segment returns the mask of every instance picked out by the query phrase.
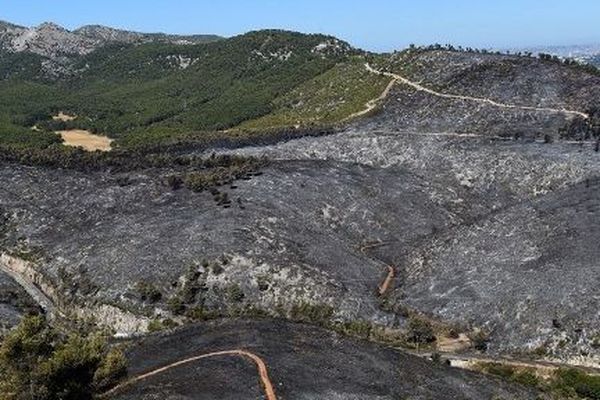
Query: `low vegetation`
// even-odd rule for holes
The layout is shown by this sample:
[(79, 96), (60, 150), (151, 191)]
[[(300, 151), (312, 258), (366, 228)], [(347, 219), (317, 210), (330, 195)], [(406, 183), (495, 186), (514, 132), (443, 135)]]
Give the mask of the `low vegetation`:
[(573, 368), (561, 368), (549, 374), (539, 374), (533, 367), (519, 367), (499, 363), (479, 362), (475, 368), (482, 372), (500, 377), (504, 379), (524, 385), (536, 388), (550, 394), (554, 399), (575, 399), (600, 400), (600, 376), (588, 374), (580, 370)]
[[(27, 53), (0, 58), (0, 103), (0, 144), (8, 144), (12, 136), (23, 134), (35, 125), (48, 132), (66, 129), (82, 129), (116, 139), (115, 146), (127, 148), (177, 142), (183, 137), (191, 135), (204, 142), (212, 140), (216, 136), (222, 139), (230, 136), (224, 130), (271, 113), (276, 107), (276, 100), (324, 73), (358, 53), (346, 43), (325, 35), (311, 35), (275, 30), (267, 30), (249, 33), (225, 40), (184, 46), (167, 43), (149, 43), (138, 45), (109, 45), (73, 60), (72, 73), (50, 79), (40, 76), (42, 58), (32, 55), (25, 69), (17, 63), (16, 56), (24, 63)], [(71, 121), (55, 121), (50, 117), (62, 111), (78, 117)], [(328, 77), (336, 79), (337, 72)]]
[(0, 161), (17, 162), (26, 165), (78, 170), (85, 172), (99, 171), (122, 172), (149, 169), (162, 170), (165, 175), (164, 183), (172, 189), (176, 190), (183, 186), (197, 192), (233, 183), (237, 179), (250, 179), (255, 175), (260, 174), (259, 170), (267, 164), (267, 159), (229, 155), (213, 155), (208, 157), (188, 156), (181, 156), (170, 153), (155, 153), (139, 151), (88, 152), (78, 148), (71, 148), (53, 145), (45, 147), (26, 147), (18, 145), (0, 145)]
[(321, 75), (301, 85), (282, 97), (276, 99), (273, 103), (274, 111), (258, 119), (247, 121), (238, 126), (238, 129), (260, 130), (266, 128), (302, 126), (320, 126), (338, 123), (353, 114), (363, 110), (367, 102), (378, 97), (383, 91), (389, 82), (389, 78), (371, 73), (364, 68), (364, 57), (356, 57), (351, 61), (339, 64)]
[(126, 372), (126, 360), (122, 352), (108, 346), (105, 335), (97, 334), (83, 336), (79, 334), (63, 335), (48, 325), (42, 316), (25, 317), (20, 325), (5, 338), (0, 347), (0, 400), (80, 400), (91, 399), (95, 393), (101, 392), (117, 382)]

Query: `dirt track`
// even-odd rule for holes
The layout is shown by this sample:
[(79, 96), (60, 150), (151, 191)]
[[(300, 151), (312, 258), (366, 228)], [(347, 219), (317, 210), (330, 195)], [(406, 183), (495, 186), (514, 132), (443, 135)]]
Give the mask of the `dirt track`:
[(422, 91), (435, 96), (443, 98), (469, 101), (486, 104), (496, 107), (508, 109), (517, 109), (529, 111), (533, 111), (557, 113), (582, 117), (587, 120), (591, 117), (588, 114), (578, 111), (563, 109), (559, 109), (547, 107), (522, 106), (518, 105), (501, 103), (487, 98), (480, 98), (476, 97), (441, 93), (423, 86), (395, 73), (379, 71), (375, 69), (366, 62), (365, 67), (369, 72), (390, 77), (395, 81), (400, 82), (413, 88), (419, 91)]
[(388, 272), (385, 279), (380, 285), (378, 288), (379, 295), (382, 296), (387, 292), (395, 276), (395, 269), (393, 266), (389, 265), (386, 267), (388, 268)]
[[(436, 352), (444, 358), (450, 361), (451, 365), (458, 368), (478, 371), (477, 367), (478, 363), (493, 363), (518, 368), (529, 368), (537, 370), (548, 375), (555, 371), (565, 367), (577, 369), (591, 375), (596, 376), (600, 375), (600, 369), (590, 367), (573, 365), (565, 366), (565, 364), (548, 361), (538, 360), (522, 360), (497, 357), (493, 357), (477, 354), (459, 354), (443, 352)], [(428, 353), (408, 352), (414, 355), (428, 359), (432, 357), (432, 353)]]
[(258, 356), (252, 353), (240, 349), (234, 350), (214, 352), (198, 356), (187, 358), (165, 366), (148, 372), (133, 378), (120, 384), (102, 395), (101, 398), (109, 398), (123, 388), (128, 387), (148, 378), (162, 373), (170, 369), (204, 359), (213, 357), (224, 356), (238, 356), (245, 357), (251, 360), (256, 364), (261, 381), (264, 389), (265, 395), (267, 400), (277, 400), (277, 398), (271, 381), (268, 375), (268, 371), (265, 362)]
[[(391, 265), (387, 265), (387, 274), (385, 278), (378, 287), (378, 293), (381, 297), (386, 294), (393, 281), (395, 277), (396, 272), (395, 267)], [(369, 256), (365, 253), (368, 250), (388, 245), (390, 243), (384, 242), (377, 242), (364, 245), (359, 249), (362, 254)]]
[(348, 121), (368, 114), (376, 108), (380, 102), (386, 98), (389, 94), (392, 88), (396, 82), (396, 79), (392, 79), (388, 84), (380, 96), (374, 99), (370, 100), (365, 104), (365, 108), (362, 110), (354, 113), (343, 119), (343, 121)]

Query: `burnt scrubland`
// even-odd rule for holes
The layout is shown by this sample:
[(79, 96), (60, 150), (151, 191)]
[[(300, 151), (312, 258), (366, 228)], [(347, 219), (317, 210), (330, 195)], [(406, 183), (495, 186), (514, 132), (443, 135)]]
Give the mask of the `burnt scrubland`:
[[(600, 165), (597, 128), (600, 80), (594, 71), (551, 59), (432, 48), (382, 55), (366, 54), (333, 37), (264, 30), (229, 39), (110, 34), (98, 27), (71, 32), (45, 25), (46, 36), (68, 44), (59, 57), (41, 42), (24, 52), (5, 39), (0, 65), (5, 73), (0, 94), (0, 309), (4, 329), (0, 373), (12, 386), (5, 398), (84, 398), (123, 384), (110, 394), (117, 398), (256, 398), (268, 392), (249, 357), (219, 355), (159, 370), (179, 361), (217, 352), (248, 351), (264, 360), (277, 398), (317, 399), (459, 398), (474, 399), (597, 398), (600, 331), (598, 288), (599, 279)], [(55, 131), (80, 127), (116, 138), (112, 152), (90, 152), (64, 146)], [(57, 387), (61, 374), (82, 373), (78, 386)], [(9, 367), (18, 356), (44, 359), (40, 366)], [(34, 381), (37, 397), (18, 389)], [(512, 370), (515, 361), (526, 363), (533, 370)], [(460, 358), (473, 372), (452, 368)], [(18, 36), (20, 27), (4, 26), (5, 31)], [(61, 110), (75, 118), (51, 119)], [(77, 345), (90, 351), (72, 355)]]

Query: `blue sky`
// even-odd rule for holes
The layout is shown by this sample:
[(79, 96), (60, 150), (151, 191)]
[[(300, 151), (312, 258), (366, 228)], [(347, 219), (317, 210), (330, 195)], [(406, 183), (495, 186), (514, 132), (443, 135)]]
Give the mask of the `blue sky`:
[(600, 0), (594, 0), (479, 0), (361, 0), (180, 0), (0, 0), (0, 19), (24, 25), (36, 25), (45, 21), (52, 21), (69, 28), (95, 23), (123, 28), (150, 32), (161, 31), (171, 33), (212, 33), (229, 36), (260, 28), (281, 28), (306, 32), (328, 33), (349, 41), (354, 45), (374, 51), (386, 51), (405, 47), (409, 44), (453, 43), (459, 45), (499, 48), (545, 45), (591, 44), (600, 42)]

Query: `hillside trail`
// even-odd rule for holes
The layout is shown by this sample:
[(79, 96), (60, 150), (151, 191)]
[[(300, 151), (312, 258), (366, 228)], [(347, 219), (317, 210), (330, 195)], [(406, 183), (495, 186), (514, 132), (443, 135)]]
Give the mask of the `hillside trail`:
[(269, 377), (266, 363), (258, 356), (250, 352), (243, 350), (237, 349), (232, 350), (213, 352), (194, 357), (190, 357), (153, 370), (133, 378), (118, 385), (101, 395), (100, 398), (110, 398), (119, 391), (127, 387), (137, 383), (150, 377), (158, 375), (168, 370), (187, 364), (207, 358), (223, 356), (241, 356), (249, 359), (256, 364), (259, 376), (262, 383), (266, 398), (266, 400), (277, 400), (273, 385)]
[[(379, 284), (377, 289), (380, 296), (382, 296), (386, 294), (394, 280), (396, 274), (396, 270), (394, 266), (390, 265), (386, 265), (387, 270), (387, 274), (384, 280)], [(371, 258), (366, 252), (369, 250), (380, 247), (386, 246), (390, 243), (386, 242), (377, 242), (375, 243), (367, 244), (360, 247), (359, 251), (367, 257)], [(376, 261), (380, 262), (379, 260)]]
[(354, 113), (348, 116), (341, 121), (344, 122), (360, 117), (361, 117), (369, 113), (375, 109), (381, 101), (385, 99), (388, 95), (397, 80), (392, 78), (386, 87), (379, 97), (370, 100), (365, 104), (365, 108), (362, 110)]
[[(478, 363), (494, 363), (517, 368), (531, 368), (548, 375), (561, 368), (574, 368), (595, 376), (600, 376), (600, 369), (595, 367), (581, 366), (549, 361), (537, 360), (523, 360), (498, 357), (492, 357), (476, 354), (462, 353), (450, 351), (441, 351), (439, 349), (435, 352), (449, 361), (452, 366), (463, 369), (473, 370), (477, 370)], [(396, 271), (393, 265), (387, 265), (388, 273), (384, 281), (378, 287), (379, 295), (383, 296), (389, 289), (396, 275)], [(368, 255), (367, 251), (382, 247), (388, 246), (393, 242), (385, 241), (377, 241), (363, 245), (358, 249), (364, 255), (377, 261), (379, 260)], [(411, 351), (404, 348), (398, 348), (398, 350), (423, 358), (431, 359), (434, 354), (430, 352), (425, 352)]]
[[(565, 368), (572, 368), (583, 372), (592, 376), (600, 376), (600, 369), (595, 367), (579, 365), (566, 364), (557, 362), (540, 360), (525, 360), (497, 357), (493, 357), (477, 354), (461, 354), (437, 351), (436, 354), (449, 361), (451, 366), (463, 369), (472, 370), (477, 370), (481, 364), (497, 364), (517, 368), (526, 368), (536, 370), (546, 376), (549, 376), (557, 370)], [(398, 349), (422, 358), (430, 359), (435, 354), (430, 352), (426, 352), (408, 351), (404, 349)]]
[[(590, 115), (579, 111), (569, 110), (564, 108), (560, 108), (525, 106), (503, 103), (492, 100), (488, 98), (483, 98), (468, 96), (443, 93), (435, 91), (410, 80), (398, 74), (376, 70), (369, 63), (365, 63), (365, 68), (370, 72), (375, 74), (387, 76), (392, 78), (394, 82), (400, 82), (413, 88), (416, 90), (430, 94), (437, 97), (451, 99), (469, 101), (485, 104), (500, 108), (511, 109), (518, 109), (528, 111), (533, 111), (555, 113), (578, 116), (588, 120), (590, 119)], [(382, 94), (382, 96), (386, 97), (387, 93)], [(379, 97), (376, 101), (382, 100)]]

